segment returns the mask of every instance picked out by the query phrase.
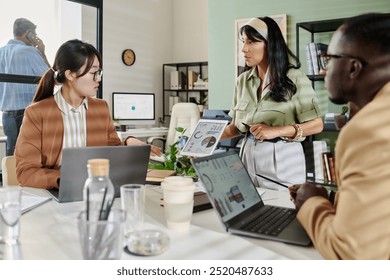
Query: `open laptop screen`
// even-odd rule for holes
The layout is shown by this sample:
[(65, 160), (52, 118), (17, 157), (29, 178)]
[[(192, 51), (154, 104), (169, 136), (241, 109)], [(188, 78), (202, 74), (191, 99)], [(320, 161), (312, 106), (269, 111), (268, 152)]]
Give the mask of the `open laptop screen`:
[(207, 157), (193, 159), (192, 162), (196, 171), (202, 182), (207, 189), (210, 198), (213, 202), (215, 208), (221, 217), (223, 222), (225, 222), (234, 217), (258, 203), (262, 201), (246, 170), (242, 162), (237, 153), (233, 152), (226, 152)]

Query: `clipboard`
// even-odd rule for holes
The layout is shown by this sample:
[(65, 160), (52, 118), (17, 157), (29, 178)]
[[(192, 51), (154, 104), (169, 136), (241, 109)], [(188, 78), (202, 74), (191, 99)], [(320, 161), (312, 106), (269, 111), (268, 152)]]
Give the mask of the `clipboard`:
[(222, 135), (228, 123), (228, 120), (220, 120), (200, 119), (197, 124), (193, 132), (187, 141), (180, 153), (180, 155), (199, 157), (211, 155), (214, 151), (217, 146)]

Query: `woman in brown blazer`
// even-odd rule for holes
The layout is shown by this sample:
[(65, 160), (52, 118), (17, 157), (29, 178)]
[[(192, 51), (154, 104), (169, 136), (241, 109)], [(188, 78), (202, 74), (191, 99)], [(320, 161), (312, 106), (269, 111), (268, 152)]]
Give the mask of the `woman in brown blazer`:
[[(66, 147), (101, 146), (128, 145), (145, 145), (141, 140), (129, 136), (123, 143), (119, 138), (109, 113), (109, 108), (106, 101), (95, 98), (102, 76), (101, 57), (98, 51), (90, 44), (77, 40), (71, 40), (64, 43), (57, 52), (53, 66), (42, 77), (32, 102), (25, 110), (25, 114), (15, 149), (17, 179), (20, 185), (41, 188), (58, 188), (59, 184), (62, 149)], [(161, 155), (161, 149), (152, 145), (151, 153)]]

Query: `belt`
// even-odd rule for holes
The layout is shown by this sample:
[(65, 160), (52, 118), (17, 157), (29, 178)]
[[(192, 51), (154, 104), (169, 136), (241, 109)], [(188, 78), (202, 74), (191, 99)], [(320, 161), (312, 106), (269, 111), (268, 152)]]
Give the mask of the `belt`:
[(254, 137), (253, 134), (249, 133), (248, 133), (247, 137), (248, 139), (252, 139), (259, 142), (269, 142), (276, 143), (280, 141), (286, 142), (288, 141), (284, 140), (283, 139), (278, 137), (273, 139), (269, 139), (259, 140)]

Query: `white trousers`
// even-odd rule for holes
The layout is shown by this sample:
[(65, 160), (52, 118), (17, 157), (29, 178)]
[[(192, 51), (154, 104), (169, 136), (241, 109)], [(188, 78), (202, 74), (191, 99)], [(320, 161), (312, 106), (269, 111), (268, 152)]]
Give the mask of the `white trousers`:
[(306, 181), (306, 169), (305, 156), (303, 150), (302, 144), (298, 142), (290, 142), (280, 141), (275, 143), (266, 141), (262, 142), (252, 139), (248, 139), (246, 144), (245, 144), (242, 158), (243, 162), (246, 167), (251, 178), (256, 187), (286, 191), (289, 189), (262, 178), (256, 175), (256, 173), (274, 180), (286, 185), (299, 184)]

